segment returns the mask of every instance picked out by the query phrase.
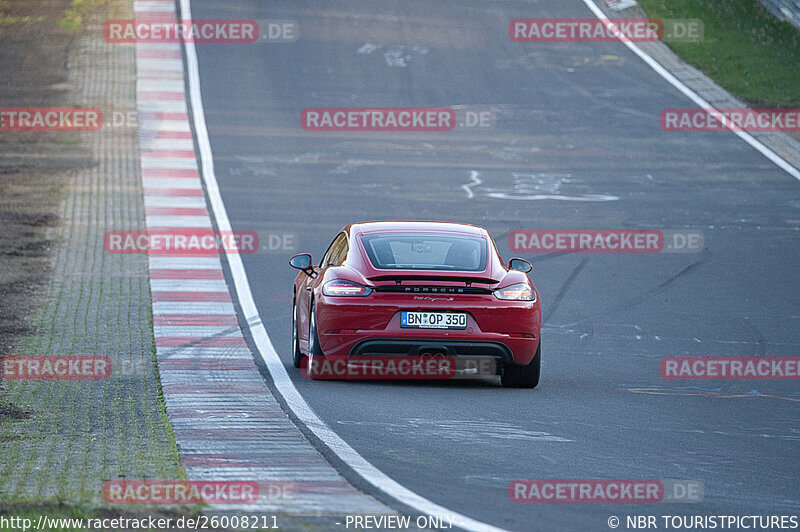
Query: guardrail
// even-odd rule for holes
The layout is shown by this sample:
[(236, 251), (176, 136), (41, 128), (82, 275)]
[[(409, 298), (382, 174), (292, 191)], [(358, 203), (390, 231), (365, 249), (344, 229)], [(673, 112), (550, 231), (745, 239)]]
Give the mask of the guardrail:
[(785, 20), (789, 22), (799, 29), (800, 29), (800, 0), (761, 0), (761, 4), (776, 17), (780, 20)]

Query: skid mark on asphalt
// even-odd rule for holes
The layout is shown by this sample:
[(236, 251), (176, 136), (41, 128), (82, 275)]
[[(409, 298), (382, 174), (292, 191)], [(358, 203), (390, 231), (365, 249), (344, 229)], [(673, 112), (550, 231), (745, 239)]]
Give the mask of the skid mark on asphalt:
[(585, 267), (588, 264), (589, 258), (585, 257), (575, 268), (570, 275), (562, 285), (549, 308), (543, 313), (542, 321), (546, 323), (550, 318), (558, 308), (563, 298), (580, 273)]
[(480, 443), (490, 439), (559, 442), (571, 442), (571, 440), (542, 431), (531, 431), (510, 423), (480, 420), (435, 420), (419, 418), (408, 418), (400, 422), (336, 421), (341, 425), (381, 427), (386, 432), (399, 435), (407, 435), (411, 433), (417, 436), (439, 440)]
[[(794, 397), (762, 393), (756, 390), (752, 390), (745, 393), (741, 393), (723, 392), (721, 388), (708, 389), (692, 386), (673, 388), (668, 388), (661, 386), (632, 386), (618, 385), (626, 391), (637, 394), (669, 396), (698, 397), (725, 399), (745, 399), (766, 398), (775, 399), (793, 402), (800, 402), (800, 397)], [(800, 439), (799, 436), (790, 439)]]
[[(561, 327), (571, 327), (591, 320), (600, 316), (607, 317), (621, 311), (628, 310), (643, 303), (667, 290), (673, 284), (681, 278), (693, 272), (705, 263), (702, 259), (687, 266), (649, 290), (642, 294), (629, 299), (619, 304), (606, 309), (601, 309), (596, 313), (571, 323), (562, 325)], [(694, 339), (699, 343), (700, 339)]]
[[(752, 427), (748, 425), (736, 425), (725, 430), (709, 429), (706, 424), (701, 421), (696, 425), (697, 428), (687, 426), (687, 422), (670, 416), (668, 418), (658, 419), (656, 424), (645, 424), (627, 425), (619, 423), (606, 425), (608, 428), (621, 435), (625, 432), (643, 432), (662, 433), (666, 434), (665, 438), (673, 439), (679, 434), (685, 434), (692, 435), (696, 445), (702, 445), (697, 436), (723, 436), (741, 439), (742, 437), (772, 439), (782, 439), (792, 441), (800, 440), (800, 431), (794, 427), (779, 428), (775, 427)], [(602, 450), (597, 447), (593, 450), (595, 458), (599, 460), (605, 459), (614, 460), (619, 459), (619, 454), (613, 449), (608, 450), (610, 454), (604, 455)], [(570, 425), (576, 430), (593, 430), (597, 426), (592, 422), (564, 422)], [(657, 456), (664, 460), (665, 455), (659, 452)], [(742, 451), (737, 451), (735, 455), (742, 457)], [(756, 453), (751, 456), (757, 458), (762, 456)], [(715, 446), (718, 443), (711, 441)]]
[[(707, 338), (701, 341), (695, 337), (675, 335), (631, 333), (630, 329), (640, 328), (635, 324), (597, 323), (590, 321), (558, 325), (547, 323), (543, 324), (542, 331), (542, 336), (559, 335), (571, 336), (578, 335), (580, 340), (593, 339), (599, 339), (636, 342), (671, 345), (673, 350), (680, 349), (690, 350), (697, 349), (691, 345), (699, 343), (707, 344), (706, 350), (711, 353), (714, 348), (710, 345), (718, 345), (726, 351), (730, 350), (730, 346), (748, 347), (747, 353), (765, 355), (768, 349), (790, 349), (794, 351), (800, 351), (800, 343), (794, 342), (781, 342), (771, 341), (763, 344), (759, 341), (749, 340), (736, 340), (729, 338)], [(596, 324), (600, 332), (595, 335), (593, 331)], [(634, 356), (646, 357), (646, 353), (640, 353)], [(689, 344), (681, 348), (677, 347), (681, 343)]]
[(604, 314), (617, 312), (621, 310), (625, 310), (643, 303), (656, 296), (662, 293), (674, 283), (683, 277), (693, 272), (703, 265), (704, 261), (700, 260), (693, 263), (685, 267), (664, 281), (660, 283), (655, 287), (636, 297), (630, 299), (618, 305), (606, 310)]
[(756, 337), (756, 341), (754, 342), (758, 347), (754, 354), (762, 355), (766, 355), (766, 340), (760, 330), (756, 326), (752, 324), (748, 318), (744, 318), (740, 320), (743, 324), (745, 329), (752, 331), (754, 336)]

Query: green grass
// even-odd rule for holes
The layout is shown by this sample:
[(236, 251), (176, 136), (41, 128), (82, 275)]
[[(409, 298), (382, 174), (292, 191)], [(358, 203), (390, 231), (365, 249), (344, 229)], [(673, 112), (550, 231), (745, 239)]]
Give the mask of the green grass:
[(638, 0), (650, 17), (663, 19), (700, 18), (704, 25), (704, 37), (700, 42), (668, 43), (671, 48), (685, 60), (700, 69), (724, 88), (752, 106), (787, 107), (800, 107), (800, 32), (789, 23), (778, 21), (755, 0)]
[[(6, 381), (0, 395), (0, 475), (0, 508), (63, 502), (73, 505), (103, 506), (100, 490), (104, 482), (124, 478), (186, 479), (167, 414), (156, 366), (150, 300), (146, 301), (147, 313), (112, 314), (103, 321), (102, 317), (91, 318), (71, 312), (82, 297), (92, 302), (84, 307), (96, 309), (96, 300), (123, 301), (147, 288), (145, 278), (137, 279), (86, 280), (73, 284), (52, 280), (41, 308), (27, 319), (38, 333), (21, 337), (13, 354), (94, 353), (108, 354), (126, 373), (95, 381), (59, 380), (52, 381), (28, 380)], [(75, 316), (75, 323), (66, 324), (67, 332), (59, 324), (67, 314)], [(125, 303), (111, 306), (111, 313), (117, 306), (127, 308)]]
[(115, 0), (72, 0), (69, 8), (58, 22), (59, 27), (76, 34), (83, 32), (91, 19), (101, 20), (100, 15), (109, 15), (108, 18), (114, 18), (120, 3)]

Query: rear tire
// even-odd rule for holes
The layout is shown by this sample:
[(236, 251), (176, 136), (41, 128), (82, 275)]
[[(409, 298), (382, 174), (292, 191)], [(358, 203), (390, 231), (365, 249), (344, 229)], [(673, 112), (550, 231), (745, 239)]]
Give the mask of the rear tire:
[(303, 355), (300, 350), (298, 329), (296, 297), (293, 299), (292, 332), (293, 360), (293, 365), (296, 369), (301, 367)]
[(530, 388), (534, 388), (538, 385), (540, 378), (541, 352), (541, 339), (540, 339), (536, 354), (530, 363), (526, 365), (505, 364), (501, 378), (502, 385), (507, 387)]
[(306, 368), (308, 376), (312, 379), (320, 379), (322, 378), (317, 371), (312, 371), (312, 369), (318, 367), (324, 361), (324, 356), (320, 347), (316, 323), (316, 311), (314, 303), (312, 301), (310, 313), (309, 338), (307, 361), (307, 366)]

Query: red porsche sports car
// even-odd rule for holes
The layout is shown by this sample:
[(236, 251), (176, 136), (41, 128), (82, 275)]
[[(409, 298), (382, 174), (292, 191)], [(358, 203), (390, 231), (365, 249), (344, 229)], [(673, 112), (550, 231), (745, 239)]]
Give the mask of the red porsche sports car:
[(442, 376), (452, 376), (456, 373), (491, 373), (500, 375), (505, 386), (534, 388), (539, 383), (541, 356), (540, 336), (541, 310), (538, 292), (526, 274), (533, 268), (525, 259), (512, 258), (506, 267), (500, 258), (493, 240), (484, 228), (456, 223), (411, 221), (380, 221), (347, 225), (333, 240), (317, 266), (313, 265), (311, 254), (303, 253), (290, 258), (290, 265), (300, 271), (294, 282), (293, 324), (293, 360), (295, 367), (319, 367), (320, 361), (335, 362), (341, 368), (351, 368), (366, 359), (374, 360), (378, 357), (391, 363), (404, 358), (440, 358), (455, 361), (455, 368)]

